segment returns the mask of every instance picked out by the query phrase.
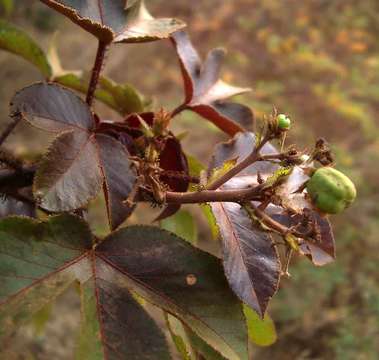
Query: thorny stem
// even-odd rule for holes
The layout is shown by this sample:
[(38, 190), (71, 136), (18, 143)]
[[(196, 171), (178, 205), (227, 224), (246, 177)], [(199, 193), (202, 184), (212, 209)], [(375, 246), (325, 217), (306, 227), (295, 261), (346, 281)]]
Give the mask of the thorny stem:
[(8, 125), (0, 136), (0, 145), (1, 147), (10, 134), (21, 120), (23, 118), (19, 115), (15, 115), (12, 120), (12, 122)]
[(228, 181), (237, 175), (245, 169), (257, 161), (261, 159), (260, 151), (266, 143), (270, 140), (270, 136), (266, 136), (254, 149), (245, 159), (236, 165), (227, 172), (222, 176), (215, 180), (206, 187), (207, 190), (215, 190), (219, 188)]
[(86, 98), (86, 103), (90, 106), (92, 106), (93, 101), (100, 75), (103, 65), (108, 44), (102, 41), (99, 41), (98, 46), (98, 48), (94, 65), (92, 70), (91, 77)]

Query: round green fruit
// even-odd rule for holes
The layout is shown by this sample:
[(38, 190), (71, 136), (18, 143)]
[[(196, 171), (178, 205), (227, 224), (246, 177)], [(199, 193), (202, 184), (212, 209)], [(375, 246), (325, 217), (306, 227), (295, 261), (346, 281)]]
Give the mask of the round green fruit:
[(324, 167), (315, 171), (313, 175), (307, 184), (307, 190), (314, 205), (322, 212), (330, 214), (336, 214), (340, 213), (353, 203), (356, 197), (356, 188), (352, 181), (345, 175), (336, 169), (329, 167)]
[(277, 116), (277, 120), (278, 128), (281, 130), (286, 130), (290, 129), (291, 123), (291, 121), (289, 117), (288, 117), (284, 114), (280, 114)]

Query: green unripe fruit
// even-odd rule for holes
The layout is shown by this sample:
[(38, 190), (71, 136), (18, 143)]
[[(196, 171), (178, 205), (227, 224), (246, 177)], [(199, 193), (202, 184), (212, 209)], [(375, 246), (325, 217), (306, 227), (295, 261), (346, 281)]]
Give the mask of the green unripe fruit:
[(278, 128), (281, 130), (286, 130), (290, 129), (291, 123), (291, 121), (289, 117), (288, 117), (284, 114), (280, 114), (277, 116), (277, 120)]
[(314, 205), (322, 212), (330, 214), (336, 214), (340, 213), (353, 203), (356, 197), (356, 188), (352, 181), (345, 175), (336, 169), (328, 167), (324, 167), (315, 171), (315, 172), (307, 184), (307, 191), (311, 198)]

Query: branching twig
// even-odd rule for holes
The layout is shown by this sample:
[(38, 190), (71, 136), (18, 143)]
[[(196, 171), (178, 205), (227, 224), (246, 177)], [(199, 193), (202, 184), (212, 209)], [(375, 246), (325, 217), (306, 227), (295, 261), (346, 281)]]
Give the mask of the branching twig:
[(270, 140), (270, 136), (266, 136), (254, 149), (245, 159), (236, 165), (222, 176), (212, 182), (206, 186), (207, 190), (216, 190), (228, 181), (237, 175), (245, 169), (257, 161), (261, 159), (260, 151), (266, 143)]
[(263, 223), (275, 232), (283, 236), (286, 236), (291, 233), (292, 234), (296, 237), (299, 238), (305, 239), (309, 239), (311, 233), (303, 233), (298, 231), (293, 228), (290, 228), (276, 221), (267, 214), (252, 203), (248, 203), (254, 213), (262, 222)]
[(213, 190), (206, 190), (195, 192), (179, 193), (181, 192), (166, 192), (166, 203), (185, 204), (201, 203), (214, 202), (234, 202), (238, 203), (246, 201), (260, 201), (265, 194), (261, 194), (262, 190), (261, 186), (251, 187), (252, 188), (229, 190), (221, 190), (217, 191)]
[(89, 85), (86, 99), (86, 103), (90, 106), (91, 106), (93, 102), (94, 96), (96, 90), (100, 75), (103, 65), (105, 57), (105, 55), (108, 45), (107, 43), (100, 41), (99, 40), (98, 48), (94, 65), (93, 70), (92, 68), (91, 79)]

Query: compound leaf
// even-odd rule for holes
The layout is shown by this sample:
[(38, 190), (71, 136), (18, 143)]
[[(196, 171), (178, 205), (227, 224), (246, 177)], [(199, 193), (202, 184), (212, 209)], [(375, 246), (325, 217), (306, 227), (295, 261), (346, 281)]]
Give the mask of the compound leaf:
[(0, 276), (4, 279), (0, 291), (0, 336), (4, 337), (16, 326), (22, 323), (61, 293), (75, 280), (81, 284), (82, 324), (77, 353), (78, 358), (104, 359), (108, 358), (169, 359), (164, 339), (156, 326), (133, 297), (132, 292), (175, 315), (205, 341), (229, 359), (247, 359), (247, 332), (241, 305), (228, 286), (218, 259), (193, 247), (185, 241), (168, 232), (155, 227), (137, 226), (122, 229), (110, 235), (95, 247), (92, 241), (93, 237), (85, 223), (74, 215), (64, 214), (41, 222), (26, 218), (8, 218), (0, 220)]
[[(231, 286), (240, 299), (254, 309), (263, 318), (269, 301), (278, 289), (281, 267), (278, 254), (269, 234), (256, 225), (246, 209), (237, 203), (212, 203), (211, 207), (222, 238), (223, 250), (223, 259), (226, 275)], [(224, 165), (233, 160), (236, 164), (244, 160), (254, 148), (255, 144), (254, 134), (248, 133), (243, 133), (226, 143), (221, 144), (216, 147), (209, 169), (209, 175), (213, 174), (215, 169), (221, 169)], [(278, 167), (267, 162), (258, 162), (247, 168), (236, 177), (225, 184), (223, 188), (242, 188), (250, 186), (256, 182), (258, 172), (265, 174)], [(268, 144), (262, 149), (262, 153), (276, 152), (274, 147)]]
[(70, 90), (56, 84), (38, 83), (22, 90), (15, 95), (11, 104), (11, 109), (13, 116), (21, 116), (34, 125), (43, 129), (60, 133), (41, 162), (36, 174), (34, 184), (34, 193), (43, 208), (53, 212), (74, 210), (85, 206), (90, 200), (96, 196), (103, 184), (106, 197), (110, 224), (112, 229), (118, 227), (131, 213), (133, 209), (123, 203), (128, 198), (136, 180), (136, 171), (132, 169), (128, 151), (120, 142), (108, 136), (96, 133), (94, 117), (88, 105)]
[(93, 277), (87, 281), (81, 284), (81, 293), (82, 313), (81, 330), (75, 358), (79, 360), (108, 359), (116, 359), (120, 358), (127, 359), (143, 360), (158, 359), (167, 360), (171, 359), (164, 335), (155, 323), (135, 299), (129, 291), (103, 279), (103, 272), (113, 271), (110, 267), (100, 260), (96, 260)]
[(150, 302), (160, 307), (178, 317), (185, 323), (198, 335), (227, 358), (234, 359), (247, 359), (245, 324), (241, 320), (241, 305), (229, 289), (218, 259), (193, 247), (189, 244), (172, 234), (158, 228), (137, 226), (121, 229), (109, 236), (98, 248), (98, 252), (105, 262), (119, 271), (120, 275), (117, 280), (120, 286), (127, 286)]
[(72, 283), (85, 267), (82, 255), (84, 251), (92, 246), (92, 236), (87, 226), (79, 219), (71, 215), (63, 215), (58, 217), (52, 217), (46, 222), (41, 222), (28, 218), (11, 217), (0, 220), (0, 276), (1, 280), (0, 295), (0, 338), (7, 336), (17, 326), (29, 320), (33, 314), (38, 311), (64, 291)]
[(96, 252), (92, 247), (92, 235), (87, 225), (77, 217), (68, 214), (49, 218), (45, 223), (25, 218), (9, 218), (0, 220), (0, 277), (4, 279), (0, 291), (0, 338), (4, 338), (17, 326), (30, 319), (32, 315), (44, 307), (60, 294), (74, 281), (79, 281), (81, 285), (82, 315), (82, 325), (77, 354), (79, 359), (102, 359), (118, 357), (133, 359), (166, 359), (170, 358), (164, 337), (154, 322), (136, 301), (126, 288), (119, 288), (114, 284), (105, 280), (113, 269), (96, 256)]
[(185, 97), (185, 103), (186, 107), (196, 112), (213, 123), (222, 130), (230, 135), (233, 135), (252, 125), (253, 121), (253, 113), (249, 107), (227, 101), (225, 100), (229, 98), (250, 91), (248, 88), (240, 88), (229, 85), (220, 79), (220, 74), (221, 66), (224, 60), (225, 52), (223, 49), (214, 49), (209, 53), (205, 62), (203, 63), (185, 31), (177, 31), (172, 37), (180, 62), (184, 79)]
[(248, 214), (239, 204), (233, 203), (213, 203), (211, 206), (217, 222), (222, 240), (223, 246), (223, 257), (225, 272), (229, 282), (232, 288), (239, 297), (243, 301), (255, 310), (259, 315), (263, 317), (269, 301), (278, 289), (281, 268), (278, 254), (274, 246), (271, 238), (269, 234), (261, 230), (252, 223), (252, 220)]
[(175, 344), (183, 359), (186, 360), (197, 359), (196, 355), (193, 350), (202, 355), (205, 359), (210, 360), (226, 360), (223, 356), (211, 347), (203, 340), (199, 337), (185, 325), (181, 321), (170, 315), (166, 313), (166, 322), (168, 326), (171, 336)]
[(133, 189), (136, 181), (137, 175), (129, 158), (129, 154), (127, 150), (121, 143), (106, 135), (98, 134), (96, 138), (102, 171), (104, 176), (104, 189), (107, 206), (109, 222), (112, 229), (114, 229), (121, 225), (124, 221), (133, 211), (134, 207), (126, 204), (125, 202)]
[(45, 4), (58, 11), (105, 43), (116, 42), (134, 42), (151, 41), (166, 38), (173, 32), (184, 27), (184, 23), (175, 19), (153, 19), (146, 9), (142, 0), (127, 1), (122, 0), (40, 0)]
[(168, 38), (173, 33), (185, 27), (185, 25), (182, 21), (175, 19), (161, 18), (163, 19), (154, 19), (146, 8), (143, 0), (136, 0), (127, 10), (127, 25), (123, 31), (119, 34), (117, 36), (114, 41), (117, 43), (127, 43), (151, 41)]
[(74, 210), (85, 206), (89, 200), (94, 198), (100, 190), (103, 182), (103, 175), (99, 163), (98, 152), (94, 137), (83, 131), (69, 131), (61, 134), (57, 137), (40, 163), (35, 177), (34, 186), (34, 195), (42, 207), (53, 212)]
[(73, 129), (85, 131), (94, 129), (95, 123), (91, 111), (81, 98), (71, 91), (57, 84), (49, 83), (38, 83), (27, 87), (16, 93), (11, 102), (11, 116), (21, 116), (35, 126), (44, 130), (55, 132)]

